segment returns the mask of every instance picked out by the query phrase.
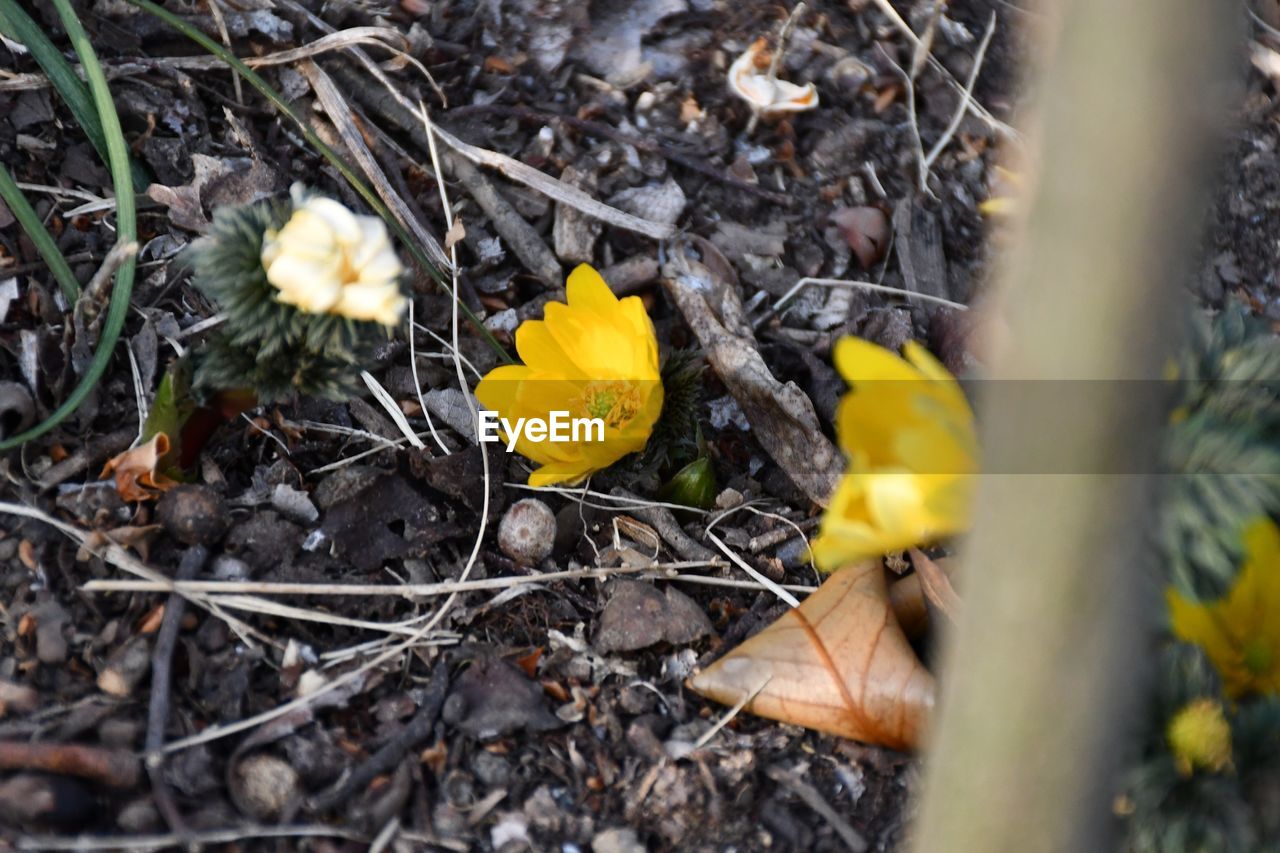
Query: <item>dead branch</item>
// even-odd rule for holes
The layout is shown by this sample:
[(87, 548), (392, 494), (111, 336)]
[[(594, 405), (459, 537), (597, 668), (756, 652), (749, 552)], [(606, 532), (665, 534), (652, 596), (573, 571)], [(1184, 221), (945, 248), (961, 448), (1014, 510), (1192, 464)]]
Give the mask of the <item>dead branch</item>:
[(111, 749), (82, 744), (0, 741), (0, 770), (37, 770), (59, 775), (76, 776), (111, 788), (126, 789), (135, 787), (139, 780), (139, 762), (131, 751), (120, 749)]

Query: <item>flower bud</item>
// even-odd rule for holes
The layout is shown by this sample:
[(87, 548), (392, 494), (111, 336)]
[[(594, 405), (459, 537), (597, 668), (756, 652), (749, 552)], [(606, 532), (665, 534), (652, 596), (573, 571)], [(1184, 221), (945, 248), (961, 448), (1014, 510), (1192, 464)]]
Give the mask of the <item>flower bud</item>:
[(700, 509), (709, 509), (714, 503), (717, 493), (716, 479), (709, 457), (703, 456), (678, 471), (661, 490), (660, 495), (666, 501)]
[(1166, 730), (1166, 740), (1174, 756), (1179, 772), (1184, 776), (1190, 776), (1197, 768), (1217, 773), (1229, 764), (1231, 759), (1231, 731), (1221, 703), (1210, 698), (1201, 698), (1188, 703), (1171, 720)]

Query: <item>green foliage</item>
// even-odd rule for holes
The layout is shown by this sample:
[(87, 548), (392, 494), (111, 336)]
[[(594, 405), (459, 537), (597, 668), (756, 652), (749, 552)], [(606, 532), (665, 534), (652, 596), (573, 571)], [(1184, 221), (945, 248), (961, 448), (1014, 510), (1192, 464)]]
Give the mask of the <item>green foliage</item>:
[(294, 210), (289, 198), (215, 211), (211, 233), (191, 246), (194, 285), (216, 302), (228, 319), (195, 355), (193, 389), (202, 397), (227, 389), (252, 388), (262, 402), (280, 401), (300, 394), (342, 399), (352, 393), (362, 366), (370, 359), (373, 347), (389, 333), (377, 323), (350, 320), (336, 315), (308, 313), (276, 300), (277, 289), (268, 282), (260, 257), (265, 233), (283, 227)]
[(1128, 773), (1123, 787), (1132, 809), (1127, 825), (1126, 853), (1253, 853), (1257, 843), (1254, 815), (1243, 797), (1238, 775), (1230, 767), (1219, 774), (1200, 770), (1186, 776), (1180, 772), (1165, 740), (1169, 721), (1186, 704), (1201, 697), (1220, 697), (1218, 681), (1210, 664), (1196, 647), (1171, 642), (1161, 653), (1160, 669), (1151, 701), (1150, 725), (1140, 761)]
[(130, 4), (162, 21), (225, 63), (282, 113), (290, 118), (310, 146), (327, 160), (330, 164), (364, 200), (408, 250), (419, 267), (449, 292), (457, 302), (458, 309), (503, 363), (514, 363), (512, 358), (473, 312), (452, 292), (446, 279), (418, 243), (376, 194), (333, 148), (320, 139), (311, 126), (283, 97), (259, 75), (223, 46), (202, 33), (182, 18), (148, 0), (125, 0)]
[(182, 430), (196, 407), (190, 388), (191, 371), (190, 356), (185, 356), (175, 361), (166, 371), (162, 378), (142, 429), (140, 443), (145, 443), (163, 431), (170, 441), (170, 450), (161, 461), (159, 469), (172, 479), (181, 480), (184, 476), (176, 464), (181, 455)]
[[(1241, 531), (1258, 517), (1280, 517), (1280, 343), (1266, 323), (1252, 317), (1244, 306), (1229, 303), (1214, 320), (1197, 326), (1192, 342), (1177, 364), (1178, 394), (1163, 446), (1167, 488), (1158, 517), (1157, 542), (1165, 581), (1192, 598), (1217, 599), (1229, 591), (1243, 559)], [(1124, 849), (1130, 853), (1257, 853), (1280, 850), (1280, 698), (1253, 698), (1237, 705), (1224, 700), (1214, 670), (1198, 648), (1170, 640), (1164, 650), (1150, 709), (1146, 743), (1125, 784), (1132, 808)], [(1171, 718), (1188, 703), (1203, 696), (1222, 702), (1232, 734), (1232, 763), (1218, 772), (1180, 769), (1165, 738)]]
[[(135, 200), (132, 185), (128, 149), (105, 76), (86, 34), (68, 0), (52, 0), (81, 62), (98, 117), (102, 125), (116, 200), (116, 221), (118, 242), (123, 245), (134, 243), (137, 237)], [(129, 255), (119, 266), (97, 349), (79, 382), (63, 403), (45, 420), (28, 430), (0, 443), (0, 452), (18, 446), (49, 431), (75, 412), (103, 375), (123, 327), (131, 299), (136, 265), (134, 257)]]
[(35, 246), (61, 288), (69, 304), (73, 305), (78, 298), (80, 291), (78, 282), (56, 243), (6, 168), (0, 164), (0, 197), (21, 225)]
[(1164, 445), (1164, 467), (1171, 474), (1158, 525), (1159, 544), (1170, 580), (1183, 594), (1203, 599), (1221, 597), (1230, 586), (1241, 559), (1240, 532), (1244, 525), (1261, 516), (1280, 516), (1280, 342), (1265, 323), (1251, 317), (1243, 306), (1229, 303), (1212, 324), (1197, 328), (1193, 344), (1178, 363), (1179, 399)]
[(686, 464), (700, 455), (699, 440), (699, 422), (702, 400), (702, 382), (705, 365), (701, 352), (694, 350), (678, 349), (670, 352), (661, 367), (661, 379), (664, 391), (663, 407), (643, 457), (647, 464), (662, 468)]
[(661, 489), (658, 496), (662, 500), (704, 510), (712, 507), (718, 492), (715, 474), (709, 457), (701, 456), (678, 471)]

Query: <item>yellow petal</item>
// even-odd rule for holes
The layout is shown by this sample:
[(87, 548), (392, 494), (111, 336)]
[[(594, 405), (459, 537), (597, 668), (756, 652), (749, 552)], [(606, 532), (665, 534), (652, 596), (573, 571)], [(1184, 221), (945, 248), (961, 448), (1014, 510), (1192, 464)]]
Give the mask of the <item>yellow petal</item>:
[(352, 283), (341, 287), (339, 299), (333, 308), (333, 312), (352, 319), (377, 322), (389, 326), (398, 324), (406, 305), (406, 300), (395, 283), (364, 284)]
[(873, 525), (884, 533), (886, 542), (891, 546), (885, 550), (894, 550), (922, 542), (930, 533), (925, 515), (918, 476), (909, 473), (899, 472), (877, 472), (866, 475), (866, 500)]
[(474, 392), (476, 397), (486, 409), (502, 413), (512, 412), (522, 382), (531, 375), (531, 369), (524, 365), (502, 365), (488, 372), (477, 385)]
[(277, 300), (311, 313), (325, 313), (336, 305), (341, 295), (342, 282), (334, 277), (331, 266), (316, 263), (292, 254), (281, 254), (267, 270), (267, 279), (278, 291)]
[(566, 375), (582, 376), (582, 372), (576, 366), (569, 354), (551, 334), (546, 321), (529, 320), (524, 322), (518, 327), (515, 335), (517, 352), (523, 362), (533, 367), (550, 371), (558, 371)]
[(275, 237), (275, 251), (279, 254), (285, 254), (317, 262), (335, 262), (340, 259), (340, 250), (332, 230), (322, 218), (306, 210), (302, 210), (295, 213)]
[(592, 469), (581, 462), (567, 462), (565, 463), (553, 463), (544, 465), (530, 473), (527, 484), (534, 487), (542, 487), (556, 485), (574, 485), (580, 482), (592, 473)]
[(979, 213), (989, 216), (1010, 216), (1018, 210), (1018, 200), (1013, 197), (1005, 197), (993, 197), (981, 202), (978, 206)]
[(851, 336), (847, 336), (838, 341), (833, 351), (833, 361), (843, 377), (852, 384), (875, 381), (889, 381), (902, 382), (921, 379), (920, 372), (903, 359), (887, 349), (865, 340)]
[(363, 235), (357, 216), (340, 203), (332, 199), (317, 196), (307, 200), (300, 212), (306, 217), (314, 216), (330, 231), (338, 242), (348, 246), (358, 245)]
[(571, 272), (566, 284), (566, 294), (568, 306), (575, 308), (583, 308), (598, 311), (605, 316), (617, 308), (619, 300), (596, 270), (588, 264), (580, 264)]

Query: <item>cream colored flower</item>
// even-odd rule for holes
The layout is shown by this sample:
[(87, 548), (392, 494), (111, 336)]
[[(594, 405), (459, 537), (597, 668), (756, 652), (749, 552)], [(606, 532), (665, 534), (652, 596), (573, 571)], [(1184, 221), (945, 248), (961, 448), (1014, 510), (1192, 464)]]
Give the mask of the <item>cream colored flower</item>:
[(810, 110), (818, 105), (818, 96), (815, 86), (811, 83), (801, 86), (767, 75), (766, 43), (764, 39), (757, 39), (730, 67), (728, 75), (729, 88), (736, 95), (745, 100), (762, 115)]
[(294, 186), (294, 213), (283, 227), (264, 236), (261, 258), (268, 280), (278, 291), (277, 300), (309, 313), (330, 313), (356, 320), (374, 321), (390, 326), (398, 323), (407, 303), (397, 282), (404, 269), (391, 245), (383, 222), (376, 217), (356, 215), (335, 200), (316, 196), (306, 197)]

